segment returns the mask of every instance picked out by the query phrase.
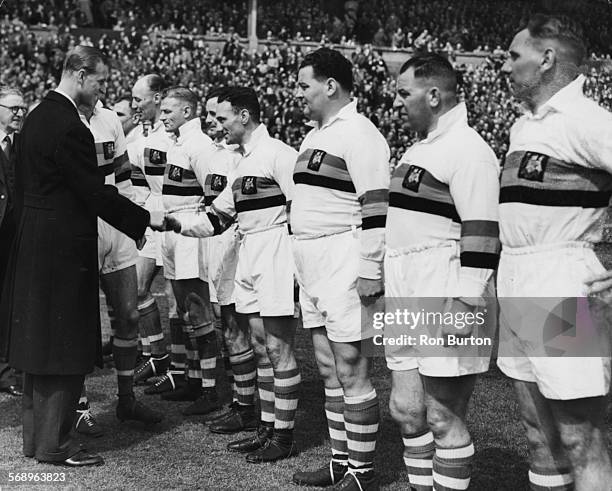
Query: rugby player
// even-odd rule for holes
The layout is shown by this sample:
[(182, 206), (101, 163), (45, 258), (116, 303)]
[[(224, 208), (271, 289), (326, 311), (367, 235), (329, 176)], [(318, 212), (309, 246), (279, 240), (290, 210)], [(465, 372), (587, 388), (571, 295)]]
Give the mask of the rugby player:
[(251, 463), (272, 462), (295, 455), (297, 451), (293, 437), (294, 423), (298, 400), (298, 390), (301, 379), (293, 351), (295, 328), (293, 293), (293, 262), (287, 225), (286, 208), (292, 197), (292, 172), (296, 156), (295, 150), (278, 140), (271, 138), (260, 119), (260, 104), (252, 88), (234, 87), (218, 98), (217, 119), (223, 127), (227, 143), (239, 145), (239, 150), (242, 155), (236, 170), (228, 180), (232, 184), (224, 189), (211, 205), (209, 213), (180, 216), (170, 215), (166, 217), (169, 228), (184, 235), (204, 237), (219, 234), (237, 220), (242, 240), (238, 261), (234, 293), (237, 313), (247, 315), (257, 363), (257, 378), (261, 409), (260, 424), (254, 436), (228, 444), (228, 450), (247, 453), (246, 460)]
[[(170, 279), (176, 300), (179, 318), (183, 320), (188, 365), (186, 386), (161, 396), (168, 400), (190, 400), (194, 403), (182, 412), (187, 415), (207, 414), (220, 408), (216, 388), (216, 365), (218, 350), (208, 284), (208, 243), (204, 240), (165, 232), (162, 243), (162, 253), (165, 278)], [(173, 138), (173, 144), (169, 147), (162, 191), (164, 209), (168, 212), (178, 209), (196, 209), (204, 199), (204, 187), (214, 149), (213, 141), (201, 130), (201, 122), (197, 115), (197, 96), (190, 90), (184, 87), (171, 87), (164, 92), (160, 108), (161, 112), (160, 119), (166, 130)]]
[(325, 387), (325, 407), (331, 442), (332, 457), (329, 464), (318, 470), (294, 473), (293, 482), (304, 485), (328, 486), (333, 484), (339, 489), (379, 489), (373, 466), (379, 419), (378, 397), (369, 377), (369, 359), (362, 354), (361, 341), (373, 335), (361, 328), (362, 301), (368, 305), (383, 294), (384, 227), (388, 203), (389, 169), (390, 151), (384, 138), (367, 118), (357, 112), (357, 101), (350, 98), (353, 87), (352, 64), (338, 51), (322, 47), (306, 56), (299, 67), (297, 96), (304, 104), (304, 114), (311, 119), (313, 128), (302, 143), (293, 175), (295, 188), (290, 217), (294, 241), (294, 253), (304, 327), (310, 330), (316, 359)]
[[(485, 296), (492, 296), (492, 274), (499, 261), (499, 228), (498, 224), (499, 166), (494, 152), (469, 124), (465, 102), (458, 102), (456, 73), (450, 63), (439, 55), (426, 53), (409, 59), (400, 69), (394, 106), (405, 118), (408, 128), (419, 135), (420, 140), (409, 148), (392, 175), (386, 228), (385, 291), (388, 309), (462, 314), (475, 313), (477, 307), (486, 303)], [(417, 341), (414, 346), (385, 346), (387, 363), (392, 372), (391, 415), (400, 426), (404, 445), (404, 457), (411, 488), (419, 491), (468, 489), (474, 449), (465, 421), (467, 408), (478, 374), (488, 370), (489, 355), (478, 350), (449, 347), (439, 350), (428, 350), (424, 341)], [(419, 340), (421, 333), (436, 338), (451, 334), (455, 336), (485, 336), (483, 326), (477, 325), (474, 317), (474, 323), (440, 326), (433, 332), (419, 328), (413, 331)], [(385, 329), (385, 338), (405, 332), (406, 326)], [(494, 323), (486, 334), (494, 338)]]
[[(506, 297), (573, 299), (577, 302), (588, 293), (585, 279), (604, 274), (605, 270), (593, 251), (593, 245), (602, 241), (602, 230), (612, 189), (612, 115), (583, 94), (584, 75), (579, 74), (586, 52), (580, 28), (571, 19), (537, 14), (512, 40), (504, 69), (509, 75), (513, 95), (525, 106), (526, 112), (511, 128), (509, 149), (502, 175), (500, 197), (500, 229), (502, 248), (498, 277), (498, 293), (501, 301)], [(604, 352), (574, 357), (550, 357), (526, 348), (534, 345), (533, 333), (543, 345), (543, 325), (530, 325), (525, 330), (507, 321), (502, 301), (501, 311), (499, 368), (513, 380), (530, 449), (529, 479), (532, 489), (565, 490), (610, 490), (612, 470), (606, 439), (605, 416), (610, 380), (610, 355)]]

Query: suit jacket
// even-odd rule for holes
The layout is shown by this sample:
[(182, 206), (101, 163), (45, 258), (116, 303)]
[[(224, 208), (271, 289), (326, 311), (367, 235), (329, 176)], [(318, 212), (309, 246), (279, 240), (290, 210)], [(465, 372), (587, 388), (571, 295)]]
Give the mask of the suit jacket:
[[(12, 153), (10, 161), (7, 158), (5, 153), (0, 148), (0, 226), (3, 224), (5, 216), (9, 210), (8, 207), (10, 192), (9, 187), (9, 174), (14, 168), (15, 152)], [(16, 142), (16, 134), (14, 140)]]
[(104, 176), (98, 169), (94, 140), (90, 132), (82, 122), (74, 105), (67, 98), (52, 90), (25, 121), (16, 148), (16, 215), (19, 221), (8, 274), (7, 290), (3, 296), (0, 317), (8, 320), (9, 332), (0, 341), (0, 354), (8, 352), (10, 365), (32, 374), (84, 374), (92, 371), (96, 362), (102, 365), (97, 250), (97, 216), (137, 241), (142, 236), (149, 221), (149, 213), (117, 193), (116, 187), (104, 185)]

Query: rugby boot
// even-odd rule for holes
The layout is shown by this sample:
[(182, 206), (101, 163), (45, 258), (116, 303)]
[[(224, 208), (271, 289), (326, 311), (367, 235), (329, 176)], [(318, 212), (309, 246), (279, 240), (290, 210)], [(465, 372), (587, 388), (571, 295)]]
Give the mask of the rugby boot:
[(217, 410), (220, 408), (217, 392), (216, 392), (215, 388), (203, 388), (202, 395), (189, 406), (181, 412), (185, 415), (205, 415)]
[(234, 409), (238, 404), (236, 400), (234, 400), (226, 407), (225, 411), (207, 421), (211, 424), (215, 423), (224, 419), (230, 415), (234, 410)]
[(232, 434), (242, 431), (253, 430), (257, 429), (258, 419), (255, 413), (255, 405), (241, 405), (236, 402), (232, 404), (230, 411), (224, 415), (224, 417), (213, 421), (210, 426), (210, 432), (218, 434)]
[(162, 414), (149, 408), (138, 401), (133, 397), (120, 397), (119, 401), (116, 408), (116, 416), (121, 421), (138, 421), (147, 424), (155, 424), (161, 422), (163, 418)]
[(134, 384), (143, 383), (152, 377), (164, 375), (168, 370), (170, 363), (170, 356), (165, 355), (159, 358), (151, 357), (136, 368), (134, 374)]
[(76, 432), (85, 435), (95, 437), (99, 437), (103, 435), (103, 430), (92, 415), (88, 404), (79, 404), (77, 411), (77, 419), (75, 425)]
[(378, 477), (372, 470), (364, 473), (354, 473), (349, 470), (346, 473), (343, 479), (331, 488), (334, 491), (377, 491), (380, 489), (380, 485)]
[(247, 438), (232, 442), (227, 445), (227, 449), (233, 452), (250, 453), (264, 446), (272, 436), (274, 431), (273, 423), (260, 423), (259, 427), (253, 435)]
[(267, 441), (265, 445), (246, 456), (246, 461), (250, 463), (261, 463), (274, 462), (294, 456), (298, 454), (297, 448), (293, 436), (293, 430), (279, 430), (275, 429), (271, 438)]
[(329, 464), (325, 465), (318, 469), (311, 471), (301, 471), (294, 473), (292, 480), (296, 484), (304, 486), (312, 486), (325, 487), (334, 485), (342, 480), (348, 469), (348, 464), (343, 465), (330, 459)]
[(164, 400), (173, 401), (196, 401), (202, 394), (201, 379), (196, 379), (188, 378), (185, 385), (170, 392), (163, 393), (160, 397)]
[(143, 392), (147, 395), (163, 394), (177, 389), (186, 385), (184, 373), (180, 372), (173, 372), (171, 369), (154, 384), (146, 388)]

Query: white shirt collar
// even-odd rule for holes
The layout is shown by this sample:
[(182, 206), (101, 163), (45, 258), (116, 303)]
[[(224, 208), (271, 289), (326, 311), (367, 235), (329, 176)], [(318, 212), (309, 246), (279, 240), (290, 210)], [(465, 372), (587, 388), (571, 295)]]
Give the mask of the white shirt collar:
[(10, 136), (9, 137), (12, 143), (12, 135), (7, 134), (4, 130), (0, 129), (0, 145), (1, 143), (4, 147), (4, 140), (6, 136)]
[(53, 90), (66, 98), (73, 104), (76, 109), (77, 107), (77, 111), (78, 113), (78, 108), (75, 102), (67, 93), (62, 90), (58, 88), (56, 88)]
[(427, 136), (423, 141), (430, 141), (444, 134), (457, 125), (467, 125), (468, 117), (467, 112), (467, 108), (464, 102), (460, 102), (454, 107), (439, 118), (436, 126), (433, 130), (429, 132)]
[(315, 128), (320, 129), (330, 126), (333, 123), (338, 120), (344, 119), (345, 120), (357, 114), (357, 101), (354, 97), (349, 103), (344, 106), (324, 124), (320, 126), (316, 121), (310, 121), (306, 124)]
[(531, 117), (536, 118), (542, 117), (546, 114), (551, 111), (563, 112), (572, 106), (575, 101), (585, 97), (584, 95), (583, 88), (586, 78), (581, 74), (568, 84), (557, 92), (544, 103), (538, 109), (534, 114), (527, 110), (527, 114)]
[(260, 140), (267, 138), (269, 138), (269, 134), (266, 126), (261, 122), (258, 127), (254, 130), (248, 143), (243, 145), (244, 151), (244, 156), (250, 154), (257, 145)]
[(196, 117), (188, 121), (178, 128), (178, 138), (183, 139), (191, 132), (199, 128), (201, 129), (201, 122), (200, 118)]

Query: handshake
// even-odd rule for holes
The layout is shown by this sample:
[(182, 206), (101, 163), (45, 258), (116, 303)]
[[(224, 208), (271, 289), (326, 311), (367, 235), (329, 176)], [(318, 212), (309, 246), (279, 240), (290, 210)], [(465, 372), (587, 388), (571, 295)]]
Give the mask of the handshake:
[(173, 231), (177, 233), (180, 233), (182, 226), (180, 221), (173, 216), (165, 213), (164, 211), (151, 211), (150, 214), (150, 218), (149, 227), (156, 231)]

